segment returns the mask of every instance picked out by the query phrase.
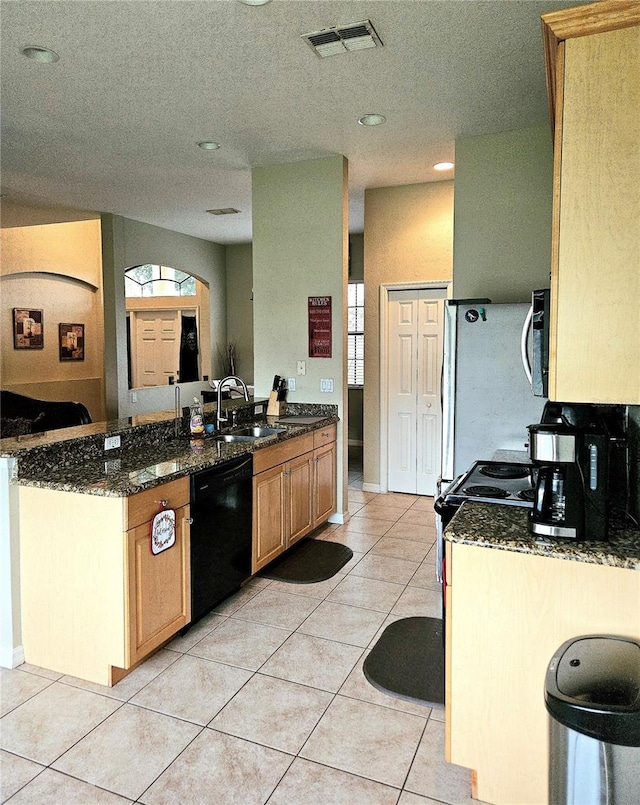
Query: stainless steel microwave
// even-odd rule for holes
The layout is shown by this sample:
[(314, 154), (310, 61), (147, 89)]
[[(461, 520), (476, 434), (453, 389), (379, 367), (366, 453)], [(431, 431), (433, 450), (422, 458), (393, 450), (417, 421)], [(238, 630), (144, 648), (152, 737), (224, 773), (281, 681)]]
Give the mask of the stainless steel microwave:
[[(549, 351), (550, 295), (550, 289), (540, 289), (532, 291), (532, 303), (523, 327), (521, 343), (521, 352), (524, 369), (535, 396), (548, 397)], [(529, 357), (529, 334), (531, 334), (531, 357)]]

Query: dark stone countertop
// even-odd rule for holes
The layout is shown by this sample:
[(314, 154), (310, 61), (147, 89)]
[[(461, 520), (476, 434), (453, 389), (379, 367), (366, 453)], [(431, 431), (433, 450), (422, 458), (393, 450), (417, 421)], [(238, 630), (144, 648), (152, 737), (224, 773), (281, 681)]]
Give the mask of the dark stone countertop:
[(446, 528), (445, 537), (451, 542), (542, 556), (636, 570), (640, 570), (640, 529), (611, 527), (606, 542), (587, 541), (575, 542), (567, 540), (538, 539), (529, 533), (527, 521), (527, 509), (516, 506), (468, 501), (461, 506)]
[[(17, 458), (17, 471), (11, 482), (18, 485), (110, 497), (126, 497), (156, 486), (316, 430), (339, 421), (334, 406), (317, 407), (308, 406), (303, 410), (288, 411), (288, 415), (295, 414), (323, 417), (313, 424), (277, 424), (277, 420), (265, 422), (264, 417), (259, 423), (285, 428), (283, 432), (251, 442), (227, 443), (216, 439), (215, 434), (196, 439), (185, 436), (174, 436), (170, 430), (158, 431), (151, 423), (147, 426), (136, 424), (135, 432), (119, 431), (126, 434), (122, 448), (104, 452), (101, 447), (96, 448), (96, 434), (99, 443), (105, 434), (113, 433), (117, 428), (90, 425), (71, 429), (75, 432), (70, 441), (71, 435), (51, 433), (45, 444), (40, 441), (22, 442), (21, 449), (6, 450), (4, 454)], [(247, 421), (237, 427), (247, 427)], [(85, 428), (90, 432), (80, 433)]]

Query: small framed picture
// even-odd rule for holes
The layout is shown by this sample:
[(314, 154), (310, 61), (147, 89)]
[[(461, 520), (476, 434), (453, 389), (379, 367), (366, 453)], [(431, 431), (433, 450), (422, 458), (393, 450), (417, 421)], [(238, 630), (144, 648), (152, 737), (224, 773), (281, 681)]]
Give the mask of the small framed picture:
[(59, 357), (60, 361), (80, 361), (84, 360), (85, 354), (85, 328), (84, 324), (73, 324), (59, 323)]
[(14, 349), (43, 349), (43, 310), (31, 310), (19, 308), (14, 308), (13, 313)]

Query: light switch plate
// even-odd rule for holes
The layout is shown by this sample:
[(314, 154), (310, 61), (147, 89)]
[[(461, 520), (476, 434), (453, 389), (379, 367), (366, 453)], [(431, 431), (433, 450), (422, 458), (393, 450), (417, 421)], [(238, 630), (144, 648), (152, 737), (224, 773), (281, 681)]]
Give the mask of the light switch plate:
[(333, 378), (324, 378), (320, 380), (320, 391), (329, 393), (333, 392)]
[(287, 379), (287, 387), (288, 391), (292, 391), (292, 392), (296, 390), (296, 381), (295, 377), (291, 377)]

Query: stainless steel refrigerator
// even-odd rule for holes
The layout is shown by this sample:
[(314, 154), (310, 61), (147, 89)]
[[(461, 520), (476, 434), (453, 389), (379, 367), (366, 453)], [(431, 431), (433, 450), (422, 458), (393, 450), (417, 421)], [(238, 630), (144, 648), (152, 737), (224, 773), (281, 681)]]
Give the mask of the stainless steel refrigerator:
[(527, 425), (540, 421), (546, 398), (534, 396), (524, 370), (521, 355), (522, 332), (530, 309), (530, 304), (501, 304), (470, 300), (446, 300), (445, 305), (443, 373), (442, 382), (443, 410), (442, 481), (450, 481), (468, 469), (477, 460), (491, 460), (497, 450), (526, 451)]

